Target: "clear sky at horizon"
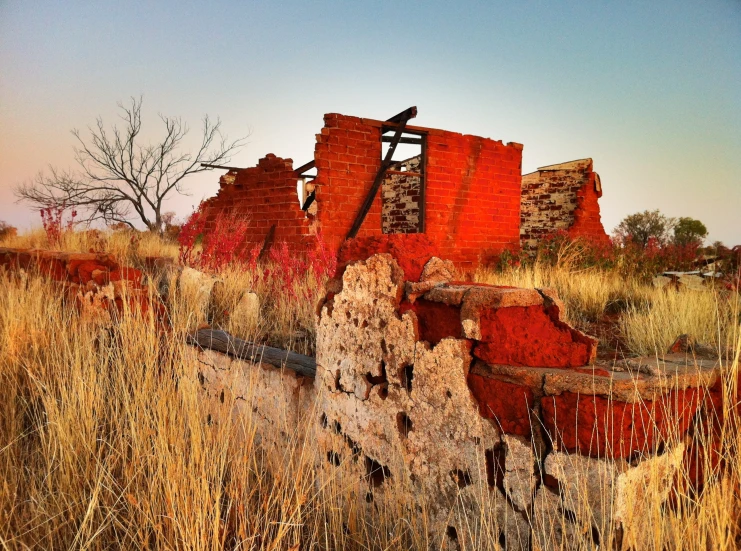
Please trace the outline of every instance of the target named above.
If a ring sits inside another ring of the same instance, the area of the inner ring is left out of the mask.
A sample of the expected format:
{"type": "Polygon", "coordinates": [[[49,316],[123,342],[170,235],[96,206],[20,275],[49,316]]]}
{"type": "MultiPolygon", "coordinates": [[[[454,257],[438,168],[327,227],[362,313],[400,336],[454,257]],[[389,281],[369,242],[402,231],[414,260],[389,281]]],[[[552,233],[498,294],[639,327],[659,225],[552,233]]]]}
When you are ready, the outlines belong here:
{"type": "MultiPolygon", "coordinates": [[[[741,0],[547,2],[327,2],[15,2],[0,0],[0,219],[24,228],[40,224],[37,212],[16,203],[11,189],[49,165],[74,167],[71,128],[85,129],[99,114],[108,122],[116,122],[116,101],[144,95],[145,132],[154,140],[159,134],[157,112],[184,117],[196,138],[202,115],[221,116],[224,129],[232,138],[249,132],[248,144],[230,164],[249,167],[268,152],[302,163],[312,159],[315,134],[321,130],[323,113],[334,112],[384,119],[414,104],[420,109],[415,124],[523,143],[523,173],[550,164],[591,156],[603,182],[602,217],[608,233],[626,214],[656,208],[670,216],[690,216],[704,221],[712,239],[741,245],[741,0]]],[[[189,179],[190,197],[174,197],[167,207],[182,216],[218,189],[218,172],[212,172],[189,179]]]]}

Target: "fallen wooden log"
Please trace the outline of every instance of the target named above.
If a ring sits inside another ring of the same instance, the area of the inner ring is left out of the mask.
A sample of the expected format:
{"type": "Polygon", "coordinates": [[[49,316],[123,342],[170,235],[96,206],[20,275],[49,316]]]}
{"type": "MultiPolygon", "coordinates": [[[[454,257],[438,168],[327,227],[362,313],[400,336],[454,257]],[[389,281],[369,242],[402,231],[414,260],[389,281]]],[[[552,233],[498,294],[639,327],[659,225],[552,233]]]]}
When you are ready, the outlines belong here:
{"type": "Polygon", "coordinates": [[[200,346],[205,349],[210,349],[252,362],[264,362],[279,368],[285,367],[294,371],[301,375],[314,378],[316,374],[316,362],[315,358],[277,348],[256,344],[237,338],[222,330],[208,328],[198,330],[195,334],[188,334],[186,340],[188,344],[200,346]]]}

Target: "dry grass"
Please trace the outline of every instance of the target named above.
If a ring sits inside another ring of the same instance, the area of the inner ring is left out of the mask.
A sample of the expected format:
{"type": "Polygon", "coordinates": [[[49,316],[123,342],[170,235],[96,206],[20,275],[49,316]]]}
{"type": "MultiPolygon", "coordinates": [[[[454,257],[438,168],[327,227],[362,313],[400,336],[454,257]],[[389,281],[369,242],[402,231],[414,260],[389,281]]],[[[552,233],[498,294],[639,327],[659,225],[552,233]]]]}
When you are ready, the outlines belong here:
{"type": "Polygon", "coordinates": [[[131,263],[145,257],[157,257],[178,258],[178,244],[165,239],[155,233],[147,232],[99,230],[79,231],[66,231],[61,234],[61,240],[57,243],[51,243],[43,229],[37,229],[29,232],[9,237],[0,241],[1,247],[49,249],[71,252],[80,252],[101,251],[111,254],[123,263],[131,263]]]}
{"type": "MultiPolygon", "coordinates": [[[[291,283],[291,292],[276,293],[269,280],[238,265],[227,266],[216,275],[219,281],[215,288],[213,303],[204,308],[192,307],[181,322],[190,330],[205,324],[213,325],[246,340],[251,340],[309,355],[314,355],[316,297],[322,296],[324,281],[317,281],[311,272],[291,283]],[[247,292],[253,292],[258,295],[260,307],[260,317],[255,319],[232,315],[247,292]]],[[[8,237],[0,241],[0,247],[50,249],[71,252],[105,252],[111,254],[123,265],[140,266],[144,258],[151,257],[169,258],[178,261],[178,244],[151,232],[109,231],[63,232],[59,243],[50,244],[46,234],[41,228],[27,233],[8,237]]],[[[185,290],[181,293],[188,296],[176,298],[176,302],[194,305],[198,302],[192,291],[185,290]]],[[[269,263],[260,267],[260,274],[265,270],[273,274],[277,268],[269,263]]],[[[170,285],[177,295],[181,290],[175,285],[170,285]]]]}
{"type": "MultiPolygon", "coordinates": [[[[260,317],[253,323],[244,323],[241,318],[226,316],[220,324],[224,329],[235,335],[248,340],[255,334],[260,342],[266,342],[274,346],[312,356],[315,352],[316,330],[315,326],[316,304],[324,292],[324,281],[318,281],[311,272],[290,283],[290,289],[275,289],[269,277],[258,277],[253,273],[238,267],[228,267],[219,274],[222,284],[217,301],[221,312],[233,312],[246,290],[256,293],[260,303],[260,317]]],[[[269,263],[260,269],[260,273],[276,273],[277,267],[269,263]]]]}
{"type": "Polygon", "coordinates": [[[716,289],[709,289],[704,291],[667,289],[653,291],[648,302],[642,305],[631,305],[623,314],[620,320],[621,329],[633,352],[643,355],[661,354],[672,344],[678,335],[690,334],[700,342],[710,345],[720,351],[734,349],[739,331],[739,314],[741,310],[741,302],[737,293],[716,289]]]}
{"type": "MultiPolygon", "coordinates": [[[[116,324],[104,324],[78,316],[58,291],[42,279],[12,280],[4,276],[0,288],[0,491],[0,542],[5,549],[41,548],[109,549],[113,547],[145,549],[285,549],[309,540],[336,549],[354,546],[354,540],[397,543],[389,548],[407,549],[413,534],[405,524],[383,533],[379,527],[397,523],[392,517],[374,527],[340,513],[333,505],[345,489],[332,484],[318,489],[313,476],[314,450],[302,447],[299,441],[281,457],[267,457],[256,447],[250,419],[244,419],[242,427],[208,423],[198,393],[197,365],[191,348],[184,346],[182,326],[169,335],[158,335],[153,317],[126,311],[116,324]],[[352,518],[357,529],[350,534],[343,526],[352,518]],[[245,438],[232,438],[236,428],[245,438]]],[[[186,312],[188,304],[179,304],[177,310],[186,312]]]]}
{"type": "MultiPolygon", "coordinates": [[[[158,333],[154,318],[126,310],[115,325],[79,316],[56,287],[37,277],[13,278],[2,274],[0,282],[0,546],[4,549],[395,549],[438,548],[438,540],[428,542],[425,512],[414,509],[413,500],[400,485],[377,501],[377,508],[366,517],[360,505],[353,506],[353,495],[362,494],[338,473],[333,479],[318,479],[314,467],[316,450],[306,427],[296,427],[293,443],[280,455],[265,455],[256,442],[251,418],[207,424],[192,350],[182,340],[197,317],[219,314],[205,312],[194,316],[196,297],[173,294],[171,334],[158,333]]],[[[637,347],[649,333],[654,347],[662,346],[672,332],[708,329],[697,336],[712,343],[734,340],[734,355],[723,370],[728,392],[738,379],[739,359],[738,303],[714,293],[700,296],[661,292],[602,273],[538,269],[501,275],[479,274],[493,283],[556,287],[567,302],[570,319],[589,321],[618,302],[626,311],[626,336],[632,327],[648,327],[631,338],[637,347]],[[684,320],[666,331],[659,329],[674,319],[684,320]]],[[[738,420],[729,410],[721,435],[725,472],[715,471],[701,496],[678,495],[676,508],[663,507],[648,487],[646,499],[653,549],[732,549],[740,534],[741,433],[738,420]]],[[[236,328],[223,318],[226,329],[263,339],[271,330],[295,349],[313,339],[313,305],[293,306],[288,299],[267,296],[250,274],[235,270],[222,273],[221,306],[237,305],[246,288],[261,293],[261,319],[236,328]]],[[[493,515],[485,509],[470,533],[459,538],[462,549],[499,549],[493,515]]],[[[135,253],[113,235],[106,242],[123,259],[135,253]]],[[[71,250],[84,250],[88,243],[82,238],[64,243],[71,250]]],[[[27,246],[35,242],[27,235],[10,246],[27,246]]],[[[153,241],[152,251],[167,250],[153,241]]]]}
{"type": "Polygon", "coordinates": [[[658,288],[634,278],[624,278],[617,273],[594,269],[579,270],[568,265],[551,266],[536,262],[532,265],[515,268],[503,272],[481,269],[476,273],[476,280],[484,283],[532,288],[550,287],[556,290],[566,306],[565,318],[575,326],[587,332],[606,315],[619,316],[618,325],[621,337],[628,351],[637,355],[662,355],[680,334],[690,334],[700,342],[722,349],[733,348],[741,319],[741,304],[738,293],[711,287],[705,290],[658,288]]]}
{"type": "Polygon", "coordinates": [[[648,300],[653,288],[641,284],[635,280],[625,280],[616,273],[593,269],[579,269],[561,265],[552,266],[537,262],[533,265],[515,268],[502,272],[484,269],[479,269],[475,275],[475,280],[479,282],[498,285],[508,285],[529,288],[555,288],[566,306],[565,318],[574,324],[583,328],[596,321],[605,313],[626,304],[642,303],[648,300]]]}
{"type": "Polygon", "coordinates": [[[187,311],[174,314],[183,317],[182,322],[191,330],[206,324],[222,329],[240,338],[308,355],[314,355],[316,338],[315,319],[316,302],[323,293],[324,282],[317,281],[311,272],[292,283],[292,290],[277,289],[262,275],[264,270],[274,273],[275,267],[271,264],[265,264],[256,273],[239,266],[228,266],[218,273],[210,302],[198,301],[198,290],[172,284],[176,303],[186,303],[197,306],[189,306],[187,311]],[[259,316],[246,315],[249,293],[256,295],[259,308],[259,316]]]}

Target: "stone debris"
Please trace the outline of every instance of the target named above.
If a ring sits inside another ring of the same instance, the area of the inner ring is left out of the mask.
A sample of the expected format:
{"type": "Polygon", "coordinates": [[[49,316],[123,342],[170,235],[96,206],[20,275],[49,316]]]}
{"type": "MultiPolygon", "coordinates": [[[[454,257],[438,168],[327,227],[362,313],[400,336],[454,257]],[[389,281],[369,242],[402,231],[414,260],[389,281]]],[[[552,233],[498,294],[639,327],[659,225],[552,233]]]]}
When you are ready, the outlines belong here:
{"type": "Polygon", "coordinates": [[[131,308],[136,307],[146,312],[150,305],[145,278],[140,270],[128,267],[120,266],[112,255],[105,253],[74,253],[33,249],[0,248],[0,267],[13,273],[38,273],[61,285],[82,311],[91,314],[95,308],[122,310],[125,302],[131,308]]]}
{"type": "Polygon", "coordinates": [[[258,295],[253,292],[245,292],[231,312],[229,313],[232,323],[242,327],[252,328],[257,326],[259,322],[260,308],[260,303],[258,295]]]}
{"type": "Polygon", "coordinates": [[[203,312],[207,312],[211,301],[211,295],[218,278],[189,267],[184,267],[180,272],[178,280],[178,286],[181,294],[193,300],[198,311],[203,312]]]}
{"type": "Polygon", "coordinates": [[[419,282],[406,282],[406,295],[409,301],[413,303],[418,298],[434,288],[448,283],[456,278],[457,271],[452,262],[443,260],[433,256],[424,266],[419,282]]]}
{"type": "Polygon", "coordinates": [[[704,285],[705,281],[703,277],[695,274],[680,274],[677,282],[679,287],[688,289],[693,290],[703,290],[705,289],[704,285]]]}
{"type": "Polygon", "coordinates": [[[613,520],[623,528],[622,545],[621,549],[647,549],[656,546],[651,537],[654,532],[653,527],[661,523],[661,509],[667,500],[675,482],[675,477],[684,457],[684,445],[680,443],[664,454],[643,460],[636,466],[626,470],[618,476],[615,484],[616,492],[613,504],[613,520]]]}
{"type": "Polygon", "coordinates": [[[656,276],[652,279],[652,283],[654,287],[659,288],[664,288],[668,286],[672,282],[671,278],[661,275],[663,276],[656,276]]]}
{"type": "MultiPolygon", "coordinates": [[[[476,413],[477,406],[466,385],[466,374],[471,361],[469,343],[459,339],[443,339],[433,347],[417,340],[417,320],[414,312],[398,313],[404,287],[403,274],[390,255],[376,255],[367,260],[351,264],[344,273],[342,291],[323,307],[319,321],[317,345],[317,382],[321,381],[317,408],[327,421],[327,427],[318,433],[318,444],[331,449],[332,457],[346,458],[352,455],[354,445],[381,473],[371,491],[382,491],[390,484],[411,484],[421,503],[425,503],[436,523],[445,522],[458,496],[471,500],[486,482],[483,450],[499,446],[499,432],[476,413]]],[[[319,468],[332,470],[336,467],[329,462],[319,468]]],[[[367,477],[361,461],[358,474],[367,477]]]]}

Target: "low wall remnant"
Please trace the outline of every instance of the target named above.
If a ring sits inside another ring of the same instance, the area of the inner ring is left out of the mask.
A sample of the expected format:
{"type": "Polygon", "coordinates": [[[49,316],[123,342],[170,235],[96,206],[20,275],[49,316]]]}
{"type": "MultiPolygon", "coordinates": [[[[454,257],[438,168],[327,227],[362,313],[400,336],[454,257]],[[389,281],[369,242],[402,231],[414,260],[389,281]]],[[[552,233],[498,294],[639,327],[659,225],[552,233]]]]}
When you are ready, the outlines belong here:
{"type": "MultiPolygon", "coordinates": [[[[354,480],[353,507],[372,505],[380,493],[403,489],[410,492],[429,517],[430,534],[436,547],[478,529],[482,518],[492,513],[507,549],[546,549],[559,542],[567,548],[592,547],[619,532],[618,549],[641,548],[648,541],[651,504],[642,497],[648,484],[662,501],[667,499],[688,445],[693,424],[717,407],[706,390],[719,384],[717,361],[696,361],[682,353],[640,362],[651,364],[635,370],[629,363],[605,365],[595,361],[596,341],[561,320],[562,304],[552,289],[530,290],[455,282],[453,265],[432,257],[412,281],[389,251],[349,262],[318,311],[316,374],[263,364],[256,358],[204,350],[199,355],[204,394],[216,413],[226,397],[234,400],[233,416],[251,415],[267,445],[279,452],[288,446],[299,420],[311,414],[309,436],[317,447],[317,474],[330,477],[339,470],[354,480]]],[[[197,341],[208,349],[206,337],[197,341]]]]}
{"type": "Polygon", "coordinates": [[[112,255],[104,253],[77,253],[34,249],[0,248],[0,268],[15,273],[38,273],[65,286],[69,296],[74,297],[83,304],[95,302],[110,303],[121,309],[125,300],[138,304],[147,309],[149,302],[146,295],[142,272],[135,268],[120,266],[112,255]]]}

